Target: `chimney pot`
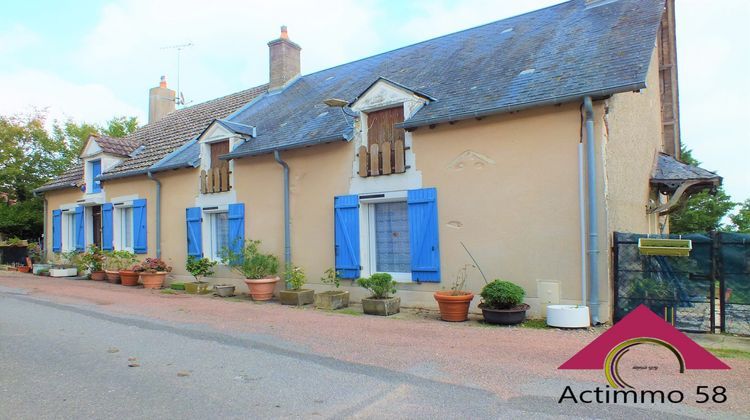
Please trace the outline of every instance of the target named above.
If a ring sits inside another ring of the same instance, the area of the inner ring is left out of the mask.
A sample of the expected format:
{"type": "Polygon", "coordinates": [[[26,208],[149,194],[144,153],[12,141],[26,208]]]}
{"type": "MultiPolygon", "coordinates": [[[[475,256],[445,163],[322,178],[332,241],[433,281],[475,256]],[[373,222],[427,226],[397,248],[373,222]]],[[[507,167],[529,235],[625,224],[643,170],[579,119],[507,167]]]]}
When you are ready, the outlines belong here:
{"type": "Polygon", "coordinates": [[[285,25],[281,27],[281,33],[279,38],[268,43],[269,49],[269,90],[274,90],[279,89],[286,85],[289,81],[297,77],[300,73],[300,55],[301,47],[289,39],[287,28],[285,25]]]}
{"type": "Polygon", "coordinates": [[[176,96],[175,91],[167,88],[166,76],[161,76],[159,86],[151,88],[149,91],[149,108],[148,121],[149,123],[157,121],[175,110],[176,106],[175,98],[176,96]]]}
{"type": "Polygon", "coordinates": [[[285,25],[281,26],[281,30],[280,39],[289,39],[288,34],[287,27],[288,26],[285,25]]]}
{"type": "Polygon", "coordinates": [[[167,85],[166,76],[162,75],[160,79],[160,88],[167,88],[167,85]]]}

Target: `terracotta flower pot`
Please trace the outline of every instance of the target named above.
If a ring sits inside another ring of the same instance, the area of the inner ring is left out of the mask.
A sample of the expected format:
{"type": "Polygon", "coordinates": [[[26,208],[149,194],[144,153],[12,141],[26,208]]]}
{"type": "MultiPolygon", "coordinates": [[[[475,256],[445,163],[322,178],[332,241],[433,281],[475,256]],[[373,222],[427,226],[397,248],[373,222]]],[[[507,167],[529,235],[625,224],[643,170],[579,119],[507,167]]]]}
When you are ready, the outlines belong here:
{"type": "Polygon", "coordinates": [[[167,272],[158,272],[154,273],[144,272],[140,272],[140,278],[141,282],[145,288],[150,289],[158,289],[162,287],[167,274],[167,272]]]}
{"type": "Polygon", "coordinates": [[[457,292],[450,291],[435,291],[434,296],[439,306],[442,320],[452,322],[462,322],[467,320],[470,303],[474,297],[474,294],[470,292],[458,292],[459,294],[453,294],[457,292]]]}
{"type": "Polygon", "coordinates": [[[19,272],[28,273],[31,271],[31,267],[27,266],[19,266],[18,269],[19,272]]]}
{"type": "Polygon", "coordinates": [[[116,284],[120,282],[120,276],[119,271],[117,271],[105,270],[106,278],[106,279],[109,283],[116,284]]]}
{"type": "Polygon", "coordinates": [[[105,271],[92,271],[91,274],[91,280],[97,281],[101,281],[105,280],[105,271]]]}
{"type": "Polygon", "coordinates": [[[276,284],[281,279],[278,277],[268,277],[270,278],[254,279],[246,279],[245,281],[250,291],[253,300],[260,301],[266,301],[272,299],[276,284]]]}
{"type": "Polygon", "coordinates": [[[119,271],[121,283],[124,286],[138,286],[138,281],[140,274],[137,272],[129,270],[122,270],[119,271]]]}

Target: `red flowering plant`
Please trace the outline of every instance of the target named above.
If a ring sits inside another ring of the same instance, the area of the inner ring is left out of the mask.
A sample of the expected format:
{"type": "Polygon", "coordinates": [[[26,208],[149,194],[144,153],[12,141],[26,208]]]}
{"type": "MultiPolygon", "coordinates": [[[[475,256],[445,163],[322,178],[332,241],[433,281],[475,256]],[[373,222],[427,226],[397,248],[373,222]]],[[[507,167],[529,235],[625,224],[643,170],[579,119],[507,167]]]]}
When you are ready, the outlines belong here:
{"type": "Polygon", "coordinates": [[[163,272],[170,272],[173,268],[169,266],[164,261],[158,258],[145,258],[141,263],[134,266],[132,270],[136,272],[156,273],[163,272]]]}

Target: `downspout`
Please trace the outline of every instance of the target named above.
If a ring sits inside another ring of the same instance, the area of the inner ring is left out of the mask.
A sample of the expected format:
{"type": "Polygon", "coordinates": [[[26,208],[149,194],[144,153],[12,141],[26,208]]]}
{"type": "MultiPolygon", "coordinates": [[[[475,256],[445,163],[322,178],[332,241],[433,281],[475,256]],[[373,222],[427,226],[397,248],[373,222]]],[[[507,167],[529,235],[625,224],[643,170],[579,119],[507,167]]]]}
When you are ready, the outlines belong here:
{"type": "Polygon", "coordinates": [[[587,268],[586,247],[587,243],[586,238],[586,214],[585,197],[584,164],[584,150],[583,137],[581,132],[581,137],[578,146],[578,170],[579,192],[580,231],[580,250],[581,290],[581,299],[582,305],[586,305],[587,297],[587,268]]]}
{"type": "Polygon", "coordinates": [[[147,173],[148,178],[156,183],[156,248],[156,257],[161,259],[161,188],[162,184],[158,179],[154,177],[150,169],[147,173]]]}
{"type": "Polygon", "coordinates": [[[598,256],[599,252],[598,237],[598,215],[597,198],[596,175],[596,158],[594,134],[594,114],[591,96],[585,96],[584,101],[585,121],[587,148],[587,164],[588,188],[588,211],[589,215],[588,224],[588,234],[589,238],[588,245],[588,257],[590,294],[590,300],[589,304],[591,312],[591,320],[593,325],[599,324],[599,277],[598,256]]]}
{"type": "Polygon", "coordinates": [[[279,150],[274,150],[274,160],[283,167],[284,201],[284,235],[285,245],[284,256],[285,268],[289,267],[292,261],[291,254],[291,243],[290,220],[290,199],[289,176],[289,167],[287,163],[281,159],[281,156],[279,150]]]}

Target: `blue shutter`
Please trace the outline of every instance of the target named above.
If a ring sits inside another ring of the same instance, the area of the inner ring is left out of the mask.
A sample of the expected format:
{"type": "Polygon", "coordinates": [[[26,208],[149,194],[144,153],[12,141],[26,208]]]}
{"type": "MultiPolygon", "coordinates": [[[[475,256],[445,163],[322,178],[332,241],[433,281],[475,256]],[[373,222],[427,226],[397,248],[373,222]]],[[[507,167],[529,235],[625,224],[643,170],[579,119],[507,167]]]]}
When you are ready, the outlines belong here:
{"type": "Polygon", "coordinates": [[[101,174],[101,160],[91,161],[92,177],[91,175],[92,184],[90,192],[93,193],[97,193],[101,191],[101,181],[95,179],[101,174]]]}
{"type": "Polygon", "coordinates": [[[76,234],[75,239],[75,250],[79,252],[84,252],[86,247],[85,242],[85,215],[84,206],[78,205],[75,210],[75,230],[76,234]]]}
{"type": "Polygon", "coordinates": [[[62,246],[61,228],[62,210],[52,210],[52,251],[57,253],[61,252],[62,246]]]}
{"type": "Polygon", "coordinates": [[[187,239],[187,250],[188,256],[192,256],[198,258],[203,258],[202,249],[202,212],[200,207],[194,207],[192,208],[187,208],[186,211],[187,239]]]}
{"type": "Polygon", "coordinates": [[[102,250],[113,250],[113,203],[104,203],[102,206],[102,250]]]}
{"type": "Polygon", "coordinates": [[[245,208],[243,203],[237,203],[228,205],[228,221],[229,237],[228,235],[229,247],[234,254],[241,254],[244,246],[245,236],[245,208]]]}
{"type": "Polygon", "coordinates": [[[341,278],[352,279],[357,279],[360,275],[360,251],[359,228],[359,200],[357,195],[350,195],[346,196],[338,196],[334,198],[335,238],[335,269],[339,274],[341,278]]]}
{"type": "Polygon", "coordinates": [[[411,249],[412,280],[426,282],[440,282],[440,266],[437,205],[437,192],[435,188],[427,188],[416,190],[409,190],[407,200],[408,206],[411,249]]]}
{"type": "Polygon", "coordinates": [[[143,254],[147,253],[147,214],[146,199],[133,200],[133,227],[134,231],[133,244],[134,252],[137,254],[143,254]]]}

